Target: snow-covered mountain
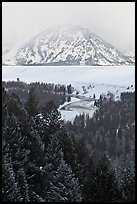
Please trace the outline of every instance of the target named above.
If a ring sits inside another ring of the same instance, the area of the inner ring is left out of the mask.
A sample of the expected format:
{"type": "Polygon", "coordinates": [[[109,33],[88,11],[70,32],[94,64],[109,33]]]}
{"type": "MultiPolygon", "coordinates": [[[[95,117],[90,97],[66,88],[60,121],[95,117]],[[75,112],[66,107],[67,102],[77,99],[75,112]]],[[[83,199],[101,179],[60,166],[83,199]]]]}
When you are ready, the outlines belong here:
{"type": "Polygon", "coordinates": [[[3,46],[2,49],[2,54],[4,55],[8,53],[10,51],[10,47],[8,46],[3,46]]]}
{"type": "Polygon", "coordinates": [[[51,27],[45,31],[33,38],[18,50],[18,51],[12,59],[16,65],[129,65],[134,64],[134,60],[130,57],[126,56],[120,52],[111,45],[106,42],[96,35],[89,30],[80,26],[64,26],[55,26],[51,27]]]}
{"type": "Polygon", "coordinates": [[[135,46],[133,45],[132,44],[129,48],[128,47],[124,53],[124,55],[129,57],[134,63],[135,61],[135,46]]]}
{"type": "Polygon", "coordinates": [[[124,52],[124,55],[131,57],[135,57],[135,46],[136,45],[132,44],[128,47],[127,48],[124,52]]]}
{"type": "Polygon", "coordinates": [[[9,65],[13,66],[11,65],[16,65],[17,63],[16,59],[15,58],[15,57],[19,50],[21,46],[19,46],[21,45],[17,43],[11,46],[3,46],[2,49],[2,64],[5,65],[9,65]]]}

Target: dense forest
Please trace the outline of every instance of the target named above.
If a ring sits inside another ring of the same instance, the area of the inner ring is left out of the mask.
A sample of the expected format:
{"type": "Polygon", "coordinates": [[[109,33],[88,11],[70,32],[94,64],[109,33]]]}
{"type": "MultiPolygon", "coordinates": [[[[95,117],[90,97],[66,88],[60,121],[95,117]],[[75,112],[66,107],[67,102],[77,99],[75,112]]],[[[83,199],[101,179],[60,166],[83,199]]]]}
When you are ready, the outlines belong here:
{"type": "Polygon", "coordinates": [[[46,84],[32,83],[34,84],[26,84],[22,82],[3,82],[2,95],[2,201],[6,202],[96,202],[106,201],[117,202],[135,202],[135,163],[134,159],[135,155],[135,93],[122,93],[120,100],[114,101],[113,97],[107,98],[101,96],[97,103],[98,109],[91,119],[88,115],[81,115],[76,117],[73,123],[69,122],[65,123],[61,118],[60,114],[57,109],[59,105],[66,101],[71,91],[71,85],[66,87],[62,85],[46,84]]]}
{"type": "Polygon", "coordinates": [[[69,100],[69,94],[72,93],[72,92],[74,88],[70,84],[66,86],[65,85],[50,83],[42,83],[36,82],[28,84],[27,84],[24,82],[19,81],[19,79],[18,78],[17,82],[13,81],[6,82],[4,81],[3,80],[2,85],[5,89],[9,95],[12,95],[13,93],[17,95],[22,103],[25,104],[28,99],[28,93],[31,88],[35,89],[35,93],[37,97],[39,100],[39,109],[41,110],[43,106],[45,106],[46,103],[52,100],[53,100],[55,105],[58,107],[66,101],[69,100]]]}

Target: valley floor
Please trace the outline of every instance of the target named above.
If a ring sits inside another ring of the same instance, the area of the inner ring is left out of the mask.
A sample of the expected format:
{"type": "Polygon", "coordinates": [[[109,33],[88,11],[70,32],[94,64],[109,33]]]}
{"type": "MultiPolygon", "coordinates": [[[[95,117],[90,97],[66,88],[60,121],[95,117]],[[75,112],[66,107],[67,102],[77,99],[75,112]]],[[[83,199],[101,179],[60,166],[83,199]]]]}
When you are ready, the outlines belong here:
{"type": "Polygon", "coordinates": [[[99,98],[101,94],[105,94],[109,97],[110,92],[114,94],[115,100],[119,99],[121,92],[133,92],[135,89],[135,67],[133,66],[74,66],[32,66],[18,66],[14,67],[8,66],[2,66],[2,81],[16,81],[18,77],[20,81],[29,83],[34,82],[43,82],[48,83],[63,84],[67,85],[71,84],[74,89],[70,102],[66,103],[59,107],[63,120],[74,120],[75,116],[83,113],[87,114],[87,112],[91,118],[94,112],[95,112],[96,108],[94,104],[93,96],[95,95],[95,99],[99,98]]]}

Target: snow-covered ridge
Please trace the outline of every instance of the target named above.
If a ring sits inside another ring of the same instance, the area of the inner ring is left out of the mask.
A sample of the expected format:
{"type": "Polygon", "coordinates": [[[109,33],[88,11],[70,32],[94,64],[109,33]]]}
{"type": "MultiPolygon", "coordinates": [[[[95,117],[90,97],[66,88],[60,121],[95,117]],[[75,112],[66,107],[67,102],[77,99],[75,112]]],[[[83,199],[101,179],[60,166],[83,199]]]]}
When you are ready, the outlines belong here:
{"type": "Polygon", "coordinates": [[[53,26],[49,28],[32,39],[19,49],[12,61],[14,61],[16,65],[93,65],[130,65],[134,63],[130,57],[124,55],[112,46],[97,36],[89,30],[80,26],[67,26],[53,26]]]}
{"type": "Polygon", "coordinates": [[[133,44],[131,47],[127,49],[124,53],[125,56],[128,56],[135,64],[135,46],[133,44]]]}
{"type": "Polygon", "coordinates": [[[135,45],[134,44],[130,45],[124,52],[124,55],[134,58],[135,58],[135,45]]]}

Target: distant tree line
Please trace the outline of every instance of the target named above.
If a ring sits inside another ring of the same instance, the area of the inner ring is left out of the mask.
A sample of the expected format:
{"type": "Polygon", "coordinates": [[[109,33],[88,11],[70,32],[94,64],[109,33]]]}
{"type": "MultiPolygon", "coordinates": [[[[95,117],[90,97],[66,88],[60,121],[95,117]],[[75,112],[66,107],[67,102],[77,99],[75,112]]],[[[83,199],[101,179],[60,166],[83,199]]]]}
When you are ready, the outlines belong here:
{"type": "Polygon", "coordinates": [[[7,82],[3,81],[2,84],[2,85],[10,96],[13,93],[17,95],[23,104],[25,104],[28,99],[28,93],[31,88],[33,88],[35,91],[36,96],[39,100],[39,108],[42,109],[43,105],[44,107],[46,103],[52,100],[53,100],[55,105],[58,107],[66,101],[70,101],[71,100],[70,95],[72,92],[73,88],[70,84],[66,86],[65,85],[50,83],[42,83],[36,82],[28,84],[24,82],[19,81],[19,79],[16,80],[18,81],[11,81],[7,82]]]}

